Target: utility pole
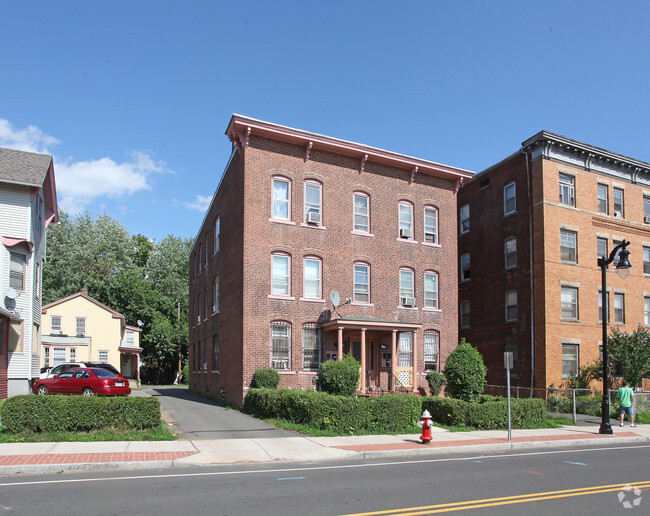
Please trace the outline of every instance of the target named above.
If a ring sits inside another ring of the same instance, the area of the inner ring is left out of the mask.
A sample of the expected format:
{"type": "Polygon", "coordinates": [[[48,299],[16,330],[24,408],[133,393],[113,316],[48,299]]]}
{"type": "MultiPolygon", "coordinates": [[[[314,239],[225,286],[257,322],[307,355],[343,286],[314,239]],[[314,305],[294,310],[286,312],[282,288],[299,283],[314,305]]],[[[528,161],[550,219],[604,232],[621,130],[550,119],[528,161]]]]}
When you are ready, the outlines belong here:
{"type": "MultiPolygon", "coordinates": [[[[181,346],[181,342],[179,338],[178,349],[178,381],[179,385],[181,383],[182,375],[182,365],[181,346]]],[[[178,302],[177,305],[177,327],[180,328],[180,302],[178,302]]]]}

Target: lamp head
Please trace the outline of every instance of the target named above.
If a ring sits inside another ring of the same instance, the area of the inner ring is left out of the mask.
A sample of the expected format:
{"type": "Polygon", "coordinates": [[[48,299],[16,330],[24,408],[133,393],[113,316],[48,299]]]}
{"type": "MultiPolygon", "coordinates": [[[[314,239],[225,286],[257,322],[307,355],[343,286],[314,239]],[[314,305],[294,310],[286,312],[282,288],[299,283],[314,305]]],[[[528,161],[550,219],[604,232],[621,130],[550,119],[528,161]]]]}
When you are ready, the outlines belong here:
{"type": "Polygon", "coordinates": [[[629,276],[631,265],[628,258],[630,253],[625,247],[619,251],[619,261],[616,267],[617,274],[623,279],[627,278],[629,276]]]}

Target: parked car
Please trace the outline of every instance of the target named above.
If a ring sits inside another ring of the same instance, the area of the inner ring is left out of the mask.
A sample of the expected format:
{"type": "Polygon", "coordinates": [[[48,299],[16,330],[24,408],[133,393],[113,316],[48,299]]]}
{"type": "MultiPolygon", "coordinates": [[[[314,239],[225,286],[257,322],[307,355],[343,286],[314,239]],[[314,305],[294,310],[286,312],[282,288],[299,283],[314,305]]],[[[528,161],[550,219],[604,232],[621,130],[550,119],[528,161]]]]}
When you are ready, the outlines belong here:
{"type": "Polygon", "coordinates": [[[95,368],[76,367],[66,369],[55,376],[44,379],[40,379],[34,383],[32,389],[35,394],[43,395],[54,394],[66,394],[90,396],[95,395],[129,395],[131,391],[128,380],[120,377],[105,368],[95,368]]]}
{"type": "Polygon", "coordinates": [[[42,368],[40,372],[39,379],[43,379],[55,376],[67,369],[72,368],[84,367],[91,368],[102,368],[110,371],[121,378],[120,372],[113,366],[111,364],[95,362],[76,362],[74,363],[66,363],[60,364],[54,367],[46,368],[42,368]]]}

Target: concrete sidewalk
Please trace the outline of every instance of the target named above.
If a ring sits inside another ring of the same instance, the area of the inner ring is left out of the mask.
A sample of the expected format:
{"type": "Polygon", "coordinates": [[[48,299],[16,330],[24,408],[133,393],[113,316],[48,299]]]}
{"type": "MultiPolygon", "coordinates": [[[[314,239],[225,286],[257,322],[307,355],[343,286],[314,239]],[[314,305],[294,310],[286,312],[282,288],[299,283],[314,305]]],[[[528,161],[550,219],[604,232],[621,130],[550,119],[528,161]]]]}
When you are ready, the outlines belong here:
{"type": "Polygon", "coordinates": [[[472,453],[483,454],[510,450],[574,446],[624,444],[650,441],[650,425],[619,428],[617,420],[612,420],[614,436],[599,435],[597,425],[563,427],[558,429],[512,430],[512,441],[507,440],[507,431],[452,432],[434,427],[432,431],[433,441],[426,446],[420,443],[418,434],[390,436],[384,435],[336,437],[310,437],[298,435],[290,437],[276,438],[185,440],[171,441],[24,443],[0,443],[0,474],[47,472],[119,468],[129,469],[156,468],[177,466],[298,461],[312,461],[333,459],[414,456],[439,456],[452,453],[472,453]]]}

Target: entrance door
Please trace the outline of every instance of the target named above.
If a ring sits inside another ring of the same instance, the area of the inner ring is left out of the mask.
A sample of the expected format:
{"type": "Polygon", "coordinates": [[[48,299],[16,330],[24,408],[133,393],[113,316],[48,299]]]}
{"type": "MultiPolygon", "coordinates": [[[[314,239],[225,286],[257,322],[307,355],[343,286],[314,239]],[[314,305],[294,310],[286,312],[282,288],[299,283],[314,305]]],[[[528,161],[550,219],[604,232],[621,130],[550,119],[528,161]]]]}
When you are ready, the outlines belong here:
{"type": "Polygon", "coordinates": [[[376,387],[379,385],[378,366],[377,348],[375,339],[368,339],[366,353],[367,357],[368,381],[368,388],[376,387]]]}

